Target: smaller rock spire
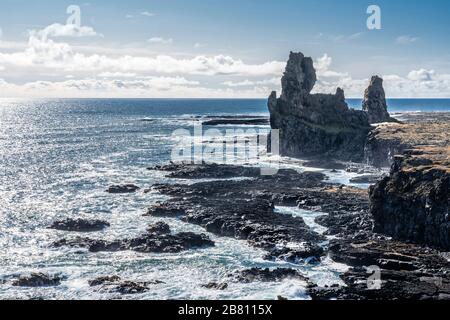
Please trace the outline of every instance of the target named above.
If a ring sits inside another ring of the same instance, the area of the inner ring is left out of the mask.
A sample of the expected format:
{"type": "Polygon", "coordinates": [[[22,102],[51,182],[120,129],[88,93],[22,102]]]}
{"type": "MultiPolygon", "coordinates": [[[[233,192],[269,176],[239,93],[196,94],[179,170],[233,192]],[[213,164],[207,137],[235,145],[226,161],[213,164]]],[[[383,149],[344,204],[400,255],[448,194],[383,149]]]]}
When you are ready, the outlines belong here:
{"type": "Polygon", "coordinates": [[[373,124],[374,123],[389,122],[395,121],[390,116],[387,110],[388,109],[386,101],[385,92],[383,86],[383,79],[377,76],[373,76],[368,87],[365,92],[363,104],[363,110],[368,113],[369,122],[373,124]]]}

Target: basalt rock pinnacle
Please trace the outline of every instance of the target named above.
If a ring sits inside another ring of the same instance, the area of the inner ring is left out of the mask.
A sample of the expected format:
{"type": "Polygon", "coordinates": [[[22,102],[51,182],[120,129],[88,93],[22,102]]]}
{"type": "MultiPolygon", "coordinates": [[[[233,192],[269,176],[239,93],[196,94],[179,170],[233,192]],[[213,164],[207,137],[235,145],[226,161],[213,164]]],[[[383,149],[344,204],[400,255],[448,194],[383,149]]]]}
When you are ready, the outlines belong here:
{"type": "Polygon", "coordinates": [[[395,119],[391,118],[387,110],[387,106],[385,92],[383,86],[383,79],[377,76],[373,76],[370,82],[369,86],[366,90],[364,96],[363,106],[363,110],[368,113],[369,122],[372,123],[395,122],[395,119]]]}
{"type": "Polygon", "coordinates": [[[275,91],[270,95],[268,105],[271,117],[271,128],[280,130],[280,152],[282,156],[299,157],[311,157],[324,156],[342,160],[363,161],[365,140],[371,128],[368,117],[368,113],[363,111],[350,109],[345,100],[344,90],[338,88],[335,94],[310,94],[317,80],[312,59],[301,54],[291,52],[282,81],[282,93],[279,99],[275,91]]]}

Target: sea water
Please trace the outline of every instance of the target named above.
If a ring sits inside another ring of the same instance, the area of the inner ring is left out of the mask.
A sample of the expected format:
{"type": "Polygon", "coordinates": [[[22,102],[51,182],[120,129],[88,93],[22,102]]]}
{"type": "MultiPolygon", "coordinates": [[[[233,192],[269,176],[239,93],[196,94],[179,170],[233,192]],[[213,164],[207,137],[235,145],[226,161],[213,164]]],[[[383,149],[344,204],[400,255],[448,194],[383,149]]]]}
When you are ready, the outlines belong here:
{"type": "MultiPolygon", "coordinates": [[[[149,291],[139,295],[120,297],[127,299],[275,299],[279,295],[292,299],[308,299],[303,281],[290,280],[274,283],[259,282],[248,284],[230,282],[228,275],[238,270],[254,267],[285,267],[296,268],[320,284],[339,282],[338,274],[346,268],[326,259],[318,266],[294,265],[283,262],[270,262],[263,260],[264,252],[249,246],[246,242],[207,234],[216,242],[216,247],[173,254],[145,254],[128,251],[115,253],[90,253],[85,250],[51,247],[51,243],[62,238],[71,238],[78,234],[47,229],[54,220],[68,218],[103,219],[112,225],[103,231],[88,234],[89,237],[110,240],[142,235],[148,225],[160,219],[142,216],[147,207],[166,198],[159,194],[139,192],[127,195],[112,195],[104,192],[110,185],[132,183],[146,189],[156,183],[188,182],[167,180],[162,172],[148,171],[147,167],[169,161],[172,149],[176,143],[172,136],[173,131],[182,128],[190,130],[197,118],[221,115],[268,115],[265,100],[120,100],[98,99],[72,100],[22,100],[2,99],[0,105],[0,299],[118,299],[117,294],[93,290],[88,285],[88,280],[107,275],[119,275],[123,280],[140,281],[160,280],[164,283],[152,286],[149,291]],[[1,281],[32,272],[41,272],[60,275],[64,278],[60,286],[48,288],[20,288],[1,281]],[[204,289],[201,285],[213,282],[229,282],[229,289],[222,291],[204,289]]],[[[422,100],[413,102],[411,111],[425,111],[427,104],[432,110],[449,111],[450,101],[422,100]]],[[[165,219],[174,232],[189,231],[206,233],[201,227],[190,225],[176,219],[165,219]]],[[[320,233],[324,229],[313,224],[314,213],[303,212],[308,223],[320,233]]],[[[285,162],[285,166],[305,170],[298,161],[293,160],[285,162]]],[[[282,214],[303,214],[286,210],[282,214]]],[[[398,108],[403,110],[404,103],[398,102],[398,108]]],[[[351,100],[350,105],[359,103],[351,100]]]]}

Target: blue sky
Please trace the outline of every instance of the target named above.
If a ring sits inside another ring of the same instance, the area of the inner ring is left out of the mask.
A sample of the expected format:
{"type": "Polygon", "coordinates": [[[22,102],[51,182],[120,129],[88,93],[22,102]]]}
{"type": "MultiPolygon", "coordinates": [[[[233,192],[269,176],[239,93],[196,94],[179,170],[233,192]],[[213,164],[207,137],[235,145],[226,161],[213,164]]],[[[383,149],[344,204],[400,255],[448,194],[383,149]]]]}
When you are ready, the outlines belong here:
{"type": "Polygon", "coordinates": [[[391,0],[376,1],[350,0],[337,1],[333,0],[310,1],[296,0],[191,0],[111,1],[101,0],[85,2],[43,0],[39,1],[2,0],[0,4],[0,85],[3,89],[2,96],[42,96],[195,97],[265,97],[273,90],[279,90],[279,79],[289,51],[300,51],[316,60],[319,78],[315,91],[334,92],[337,86],[342,86],[350,97],[361,96],[370,76],[376,74],[384,76],[388,94],[393,97],[450,97],[450,0],[421,1],[391,0]],[[81,8],[81,31],[64,28],[67,18],[66,8],[73,3],[81,8]],[[382,30],[367,30],[367,7],[372,4],[379,5],[382,15],[382,30]]]}

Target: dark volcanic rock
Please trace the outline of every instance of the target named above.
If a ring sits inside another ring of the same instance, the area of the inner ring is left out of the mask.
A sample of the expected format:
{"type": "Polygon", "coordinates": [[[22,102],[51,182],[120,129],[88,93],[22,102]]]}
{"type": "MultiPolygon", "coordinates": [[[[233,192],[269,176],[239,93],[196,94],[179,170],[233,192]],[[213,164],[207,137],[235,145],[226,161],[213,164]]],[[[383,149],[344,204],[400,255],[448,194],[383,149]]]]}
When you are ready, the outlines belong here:
{"type": "Polygon", "coordinates": [[[147,232],[149,233],[162,234],[169,234],[171,233],[169,225],[163,222],[158,222],[156,223],[151,225],[147,228],[147,232]]]}
{"type": "Polygon", "coordinates": [[[450,250],[450,163],[450,148],[440,148],[424,147],[407,152],[406,156],[397,156],[390,175],[370,189],[371,210],[375,223],[375,231],[392,236],[397,239],[410,241],[443,249],[450,250]]]}
{"type": "Polygon", "coordinates": [[[74,219],[65,219],[67,220],[58,221],[54,222],[49,228],[63,231],[82,232],[91,232],[100,231],[110,226],[110,223],[100,220],[96,220],[74,219]]]}
{"type": "MultiPolygon", "coordinates": [[[[250,180],[237,181],[233,180],[204,182],[187,185],[157,184],[151,189],[174,198],[149,209],[149,214],[156,216],[176,216],[187,222],[200,225],[209,231],[218,235],[247,240],[252,245],[267,250],[266,260],[282,259],[294,263],[308,258],[313,255],[312,261],[317,261],[325,254],[329,254],[335,261],[345,263],[352,267],[342,278],[346,285],[321,288],[313,284],[307,287],[313,299],[394,299],[398,298],[413,299],[449,299],[448,280],[450,273],[449,263],[438,251],[392,240],[386,236],[373,233],[373,220],[369,210],[368,191],[348,187],[331,185],[323,182],[323,176],[305,172],[301,174],[291,170],[280,170],[279,174],[272,176],[257,176],[250,180]],[[301,218],[278,214],[274,210],[274,205],[287,206],[297,206],[302,209],[327,213],[315,221],[328,228],[327,234],[335,236],[330,245],[324,248],[318,245],[326,238],[312,231],[301,218]],[[367,283],[369,275],[363,266],[378,266],[381,271],[383,284],[381,290],[368,290],[367,283]],[[304,248],[298,248],[297,244],[304,244],[304,248]]],[[[289,269],[273,270],[255,268],[231,275],[234,279],[245,282],[258,281],[279,281],[290,277],[305,280],[296,270],[289,269]]],[[[173,168],[175,174],[188,171],[190,176],[195,177],[197,170],[202,173],[208,172],[209,178],[215,178],[210,167],[206,164],[190,168],[173,168]]],[[[241,169],[232,169],[237,173],[241,169]]]]}
{"type": "Polygon", "coordinates": [[[110,186],[107,190],[108,193],[115,194],[120,194],[133,193],[140,189],[140,188],[132,184],[127,184],[125,185],[120,185],[110,186]]]}
{"type": "Polygon", "coordinates": [[[126,295],[143,293],[149,290],[149,285],[156,285],[164,282],[158,281],[144,282],[122,281],[121,277],[115,276],[107,276],[103,277],[100,277],[88,282],[91,287],[100,287],[101,290],[105,290],[111,293],[118,293],[122,295],[126,295]]]}
{"type": "Polygon", "coordinates": [[[347,287],[323,288],[314,286],[309,289],[312,299],[329,299],[334,298],[346,300],[404,300],[447,299],[450,289],[450,283],[449,262],[437,252],[429,249],[390,240],[373,238],[365,241],[335,240],[330,247],[330,255],[333,260],[353,266],[350,270],[341,276],[347,287]],[[374,275],[373,270],[369,272],[368,267],[379,268],[379,288],[373,288],[370,276],[374,275]]]}
{"type": "Polygon", "coordinates": [[[275,248],[269,252],[266,256],[266,260],[271,260],[275,257],[282,260],[293,263],[297,263],[308,258],[314,258],[315,263],[320,261],[320,257],[324,254],[324,250],[322,246],[312,244],[307,242],[300,245],[296,248],[275,248]]]}
{"type": "Polygon", "coordinates": [[[327,216],[318,217],[315,221],[329,228],[328,234],[338,237],[330,242],[328,254],[334,261],[347,264],[353,268],[341,276],[346,285],[345,287],[319,287],[315,285],[311,285],[308,290],[313,299],[360,299],[364,300],[433,299],[448,299],[450,276],[450,264],[439,251],[411,244],[393,240],[385,236],[372,232],[373,221],[371,215],[366,206],[362,205],[359,210],[346,210],[330,212],[327,216]],[[371,290],[367,281],[371,275],[366,268],[371,266],[379,268],[381,276],[381,290],[371,290]]]}
{"type": "Polygon", "coordinates": [[[157,166],[147,169],[168,172],[167,177],[171,178],[188,179],[206,179],[210,178],[219,179],[237,177],[247,177],[251,178],[260,176],[261,172],[261,168],[251,167],[235,166],[231,165],[209,164],[196,165],[194,164],[178,164],[173,163],[161,166],[157,166]]]}
{"type": "Polygon", "coordinates": [[[395,122],[396,120],[391,118],[387,110],[388,110],[386,101],[385,92],[383,86],[383,79],[377,76],[373,76],[370,82],[369,86],[366,90],[364,95],[363,106],[363,110],[367,112],[370,123],[395,122]]]}
{"type": "Polygon", "coordinates": [[[13,281],[12,284],[13,286],[24,287],[47,287],[56,286],[60,285],[62,278],[57,276],[53,276],[41,273],[33,273],[29,275],[24,275],[13,281]]]}
{"type": "Polygon", "coordinates": [[[99,286],[107,284],[117,283],[122,279],[118,276],[107,276],[103,277],[100,277],[93,280],[88,281],[89,285],[90,286],[92,287],[99,286]]]}
{"type": "Polygon", "coordinates": [[[301,53],[291,53],[282,81],[282,94],[278,100],[274,91],[269,98],[268,105],[271,117],[271,129],[280,129],[280,151],[282,155],[291,157],[328,156],[343,160],[362,161],[364,154],[364,146],[367,135],[371,129],[366,112],[350,109],[346,103],[343,90],[338,88],[335,95],[327,94],[309,94],[316,83],[316,75],[311,58],[307,58],[301,53]]]}
{"type": "Polygon", "coordinates": [[[241,271],[236,274],[230,276],[234,277],[237,281],[245,283],[249,283],[257,281],[268,282],[274,282],[281,281],[288,278],[293,278],[306,281],[306,278],[296,270],[292,269],[280,268],[272,270],[268,269],[269,268],[264,269],[258,268],[253,268],[241,271]]]}
{"type": "Polygon", "coordinates": [[[371,184],[375,183],[379,181],[383,178],[381,175],[374,175],[370,174],[368,175],[364,175],[360,176],[350,179],[350,183],[363,184],[371,184]]]}
{"type": "Polygon", "coordinates": [[[217,119],[205,121],[202,124],[206,126],[210,126],[229,125],[267,125],[269,124],[269,120],[265,118],[258,118],[250,119],[252,118],[242,119],[233,119],[226,118],[222,119],[217,119]]]}
{"type": "Polygon", "coordinates": [[[212,282],[205,285],[203,285],[201,286],[207,289],[222,290],[224,290],[228,288],[228,284],[226,283],[220,283],[212,282]]]}
{"type": "Polygon", "coordinates": [[[164,218],[172,218],[180,216],[185,215],[185,211],[184,207],[173,201],[173,202],[162,203],[158,203],[148,208],[147,213],[143,215],[146,216],[150,216],[164,218]]]}
{"type": "Polygon", "coordinates": [[[347,166],[343,163],[336,162],[335,160],[327,159],[312,159],[314,160],[309,160],[303,163],[303,166],[308,167],[319,168],[328,169],[339,170],[343,170],[347,168],[347,166]]]}
{"type": "Polygon", "coordinates": [[[140,283],[128,281],[125,281],[111,287],[109,291],[114,293],[118,293],[122,295],[126,295],[137,294],[143,293],[149,290],[149,287],[144,283],[140,283]]]}
{"type": "MultiPolygon", "coordinates": [[[[202,226],[208,231],[218,235],[247,240],[250,244],[263,249],[267,251],[266,259],[271,260],[281,259],[291,262],[298,262],[306,260],[319,261],[324,251],[317,243],[326,240],[324,237],[312,231],[301,218],[274,212],[274,205],[293,206],[298,206],[304,209],[326,212],[341,211],[359,211],[368,208],[367,192],[351,188],[334,188],[322,181],[324,177],[322,174],[307,172],[299,173],[292,170],[280,170],[275,176],[258,176],[251,180],[236,181],[232,180],[204,182],[187,185],[156,185],[151,189],[174,198],[164,203],[160,203],[150,208],[147,215],[159,217],[179,217],[185,221],[202,226]],[[292,246],[287,244],[297,244],[292,246]]],[[[182,172],[189,171],[193,177],[197,169],[203,178],[203,172],[212,172],[207,164],[200,166],[194,166],[192,170],[188,168],[178,168],[182,172]]],[[[236,173],[241,170],[233,169],[236,173]]]]}
{"type": "Polygon", "coordinates": [[[112,241],[96,240],[85,238],[63,239],[54,243],[53,246],[58,247],[66,246],[80,248],[86,248],[91,252],[100,252],[104,251],[109,252],[122,251],[129,250],[146,253],[175,253],[191,249],[209,247],[214,246],[214,242],[209,239],[209,237],[203,234],[196,234],[187,232],[189,233],[165,234],[150,233],[136,238],[112,241]]]}

